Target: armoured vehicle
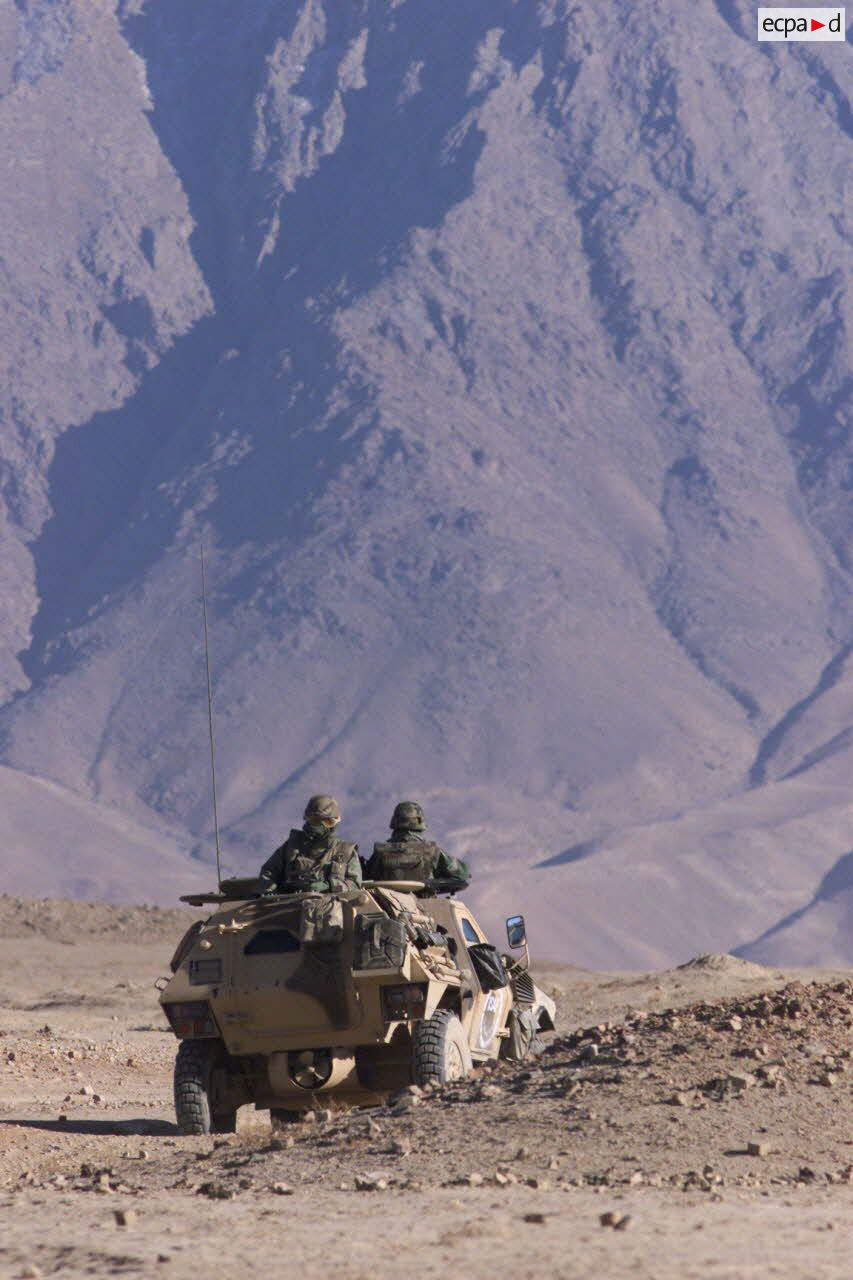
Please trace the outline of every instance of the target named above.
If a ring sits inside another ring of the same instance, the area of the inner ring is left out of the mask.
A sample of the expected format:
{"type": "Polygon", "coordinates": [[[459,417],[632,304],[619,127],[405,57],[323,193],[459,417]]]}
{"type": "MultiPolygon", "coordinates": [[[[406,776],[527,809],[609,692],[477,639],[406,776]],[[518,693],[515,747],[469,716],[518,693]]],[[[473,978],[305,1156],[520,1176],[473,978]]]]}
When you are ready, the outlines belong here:
{"type": "Polygon", "coordinates": [[[408,1084],[439,1084],[466,1076],[475,1064],[502,1056],[521,1059],[538,1048],[538,1031],[554,1028],[555,1003],[531,980],[523,917],[507,920],[508,943],[521,958],[498,954],[467,907],[449,893],[457,883],[368,882],[359,890],[338,893],[262,894],[257,880],[223,880],[219,894],[187,896],[184,902],[215,907],[210,917],[192,924],[177,948],[159,1001],[179,1042],[174,1078],[175,1109],[183,1133],[233,1132],[238,1108],[248,1102],[269,1110],[280,1123],[335,1098],[345,1104],[372,1105],[408,1084]]]}

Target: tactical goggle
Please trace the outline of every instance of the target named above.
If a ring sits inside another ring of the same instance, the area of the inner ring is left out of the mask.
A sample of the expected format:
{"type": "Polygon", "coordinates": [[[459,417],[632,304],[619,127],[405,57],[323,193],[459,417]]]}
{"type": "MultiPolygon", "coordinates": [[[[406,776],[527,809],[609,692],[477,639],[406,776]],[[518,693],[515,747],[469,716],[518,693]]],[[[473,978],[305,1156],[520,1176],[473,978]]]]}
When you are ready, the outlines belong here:
{"type": "Polygon", "coordinates": [[[328,828],[334,828],[338,823],[340,819],[324,815],[310,814],[306,814],[305,820],[311,823],[324,826],[328,828]]]}

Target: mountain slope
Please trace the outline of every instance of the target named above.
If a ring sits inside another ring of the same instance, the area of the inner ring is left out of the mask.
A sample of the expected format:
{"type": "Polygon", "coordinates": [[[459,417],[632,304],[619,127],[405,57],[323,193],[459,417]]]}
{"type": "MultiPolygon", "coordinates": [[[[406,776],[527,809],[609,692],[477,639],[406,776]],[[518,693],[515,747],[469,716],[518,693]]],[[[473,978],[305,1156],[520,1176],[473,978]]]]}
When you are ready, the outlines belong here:
{"type": "MultiPolygon", "coordinates": [[[[208,541],[221,804],[230,861],[249,868],[296,818],[312,788],[340,791],[352,835],[378,839],[394,800],[410,791],[426,802],[437,835],[473,859],[488,910],[523,867],[522,891],[560,952],[560,897],[586,912],[612,883],[605,848],[631,846],[638,828],[695,813],[700,880],[719,886],[708,909],[708,949],[730,928],[733,869],[747,860],[754,787],[766,832],[803,793],[778,780],[819,768],[828,797],[846,762],[844,678],[851,627],[847,553],[849,233],[842,216],[851,145],[842,46],[757,46],[746,8],[700,3],[688,25],[659,3],[619,4],[594,15],[566,5],[469,0],[438,26],[424,3],[251,3],[237,32],[225,0],[208,0],[203,28],[185,6],[136,2],[101,20],[150,91],[152,135],[193,214],[192,263],[162,274],[183,307],[138,366],[140,337],[126,348],[122,377],[140,380],[135,395],[60,436],[50,474],[51,517],[32,546],[40,600],[22,597],[13,619],[30,688],[2,711],[5,761],[146,822],[189,831],[209,857],[209,803],[198,607],[198,540],[208,541]],[[740,853],[723,857],[702,824],[709,807],[724,806],[740,853]],[[571,868],[536,864],[591,841],[580,887],[571,868]]],[[[609,944],[626,964],[684,957],[681,924],[626,917],[609,944]]],[[[850,842],[836,837],[785,844],[785,881],[802,904],[850,842]]],[[[731,945],[762,933],[785,911],[771,894],[754,895],[731,945]]],[[[699,892],[695,880],[675,876],[672,917],[699,892]]],[[[633,899],[628,855],[615,915],[633,899]]],[[[666,841],[651,856],[665,878],[674,852],[666,841]]],[[[825,819],[820,804],[807,810],[813,836],[825,819]]]]}

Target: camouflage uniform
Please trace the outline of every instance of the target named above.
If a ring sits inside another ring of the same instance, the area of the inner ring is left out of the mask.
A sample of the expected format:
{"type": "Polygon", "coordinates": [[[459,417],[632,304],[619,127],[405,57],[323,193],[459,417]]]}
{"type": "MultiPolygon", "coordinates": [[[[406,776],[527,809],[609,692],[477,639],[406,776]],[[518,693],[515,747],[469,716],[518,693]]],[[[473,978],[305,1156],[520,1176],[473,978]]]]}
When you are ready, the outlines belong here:
{"type": "Polygon", "coordinates": [[[470,880],[470,872],[465,862],[449,855],[435,843],[424,838],[426,823],[422,807],[414,802],[404,801],[397,805],[392,816],[390,841],[376,843],[366,870],[366,878],[380,880],[420,880],[443,879],[470,880]]]}
{"type": "Polygon", "coordinates": [[[276,849],[260,870],[260,878],[271,892],[337,892],[360,888],[361,882],[361,865],[356,844],[339,840],[333,832],[341,815],[336,802],[330,796],[315,796],[310,799],[305,812],[305,822],[302,830],[292,829],[286,841],[276,849]]]}

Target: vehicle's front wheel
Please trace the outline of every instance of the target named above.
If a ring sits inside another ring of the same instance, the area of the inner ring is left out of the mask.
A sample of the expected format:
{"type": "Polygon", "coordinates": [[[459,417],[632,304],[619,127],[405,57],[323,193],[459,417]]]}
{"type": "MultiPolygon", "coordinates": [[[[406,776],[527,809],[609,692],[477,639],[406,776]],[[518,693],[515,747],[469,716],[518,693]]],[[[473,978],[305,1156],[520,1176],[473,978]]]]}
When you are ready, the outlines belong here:
{"type": "Polygon", "coordinates": [[[225,1105],[217,1100],[217,1077],[223,1074],[218,1068],[224,1067],[222,1047],[214,1040],[183,1040],[179,1047],[174,1070],[174,1101],[178,1127],[182,1135],[235,1132],[237,1108],[225,1105]]]}
{"type": "Polygon", "coordinates": [[[429,1018],[415,1024],[413,1031],[413,1073],[415,1082],[420,1085],[431,1084],[442,1084],[468,1076],[472,1070],[473,1064],[469,1045],[462,1024],[457,1016],[448,1010],[438,1010],[429,1018]]]}

